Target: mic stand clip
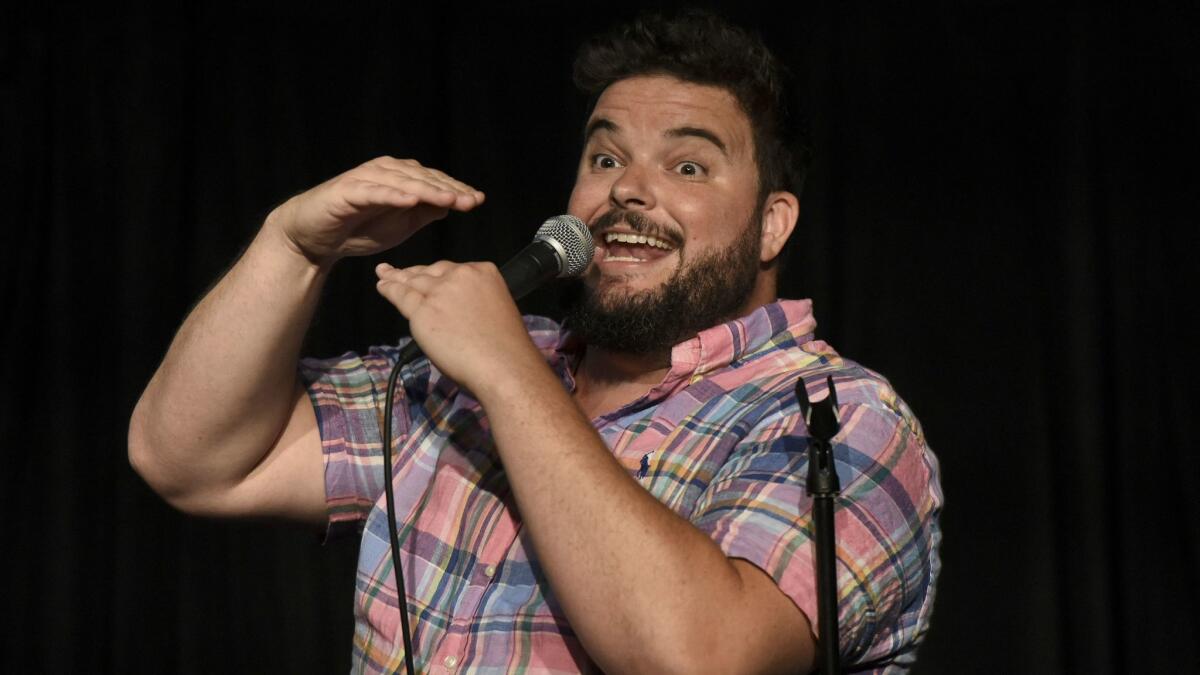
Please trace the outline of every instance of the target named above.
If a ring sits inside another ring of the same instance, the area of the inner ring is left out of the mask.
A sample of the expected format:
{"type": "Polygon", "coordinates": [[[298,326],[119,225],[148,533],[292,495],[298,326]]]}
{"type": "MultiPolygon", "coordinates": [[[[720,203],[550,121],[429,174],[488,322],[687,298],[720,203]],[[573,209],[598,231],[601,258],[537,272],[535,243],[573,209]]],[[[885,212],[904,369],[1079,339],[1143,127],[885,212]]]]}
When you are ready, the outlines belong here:
{"type": "Polygon", "coordinates": [[[828,397],[810,404],[804,379],[798,379],[796,392],[810,437],[808,448],[808,470],[805,490],[813,502],[813,518],[816,542],[819,640],[818,657],[821,674],[832,675],[839,671],[839,646],[834,507],[835,498],[840,492],[840,485],[834,464],[831,440],[841,429],[837,410],[838,404],[832,374],[827,379],[828,397]]]}

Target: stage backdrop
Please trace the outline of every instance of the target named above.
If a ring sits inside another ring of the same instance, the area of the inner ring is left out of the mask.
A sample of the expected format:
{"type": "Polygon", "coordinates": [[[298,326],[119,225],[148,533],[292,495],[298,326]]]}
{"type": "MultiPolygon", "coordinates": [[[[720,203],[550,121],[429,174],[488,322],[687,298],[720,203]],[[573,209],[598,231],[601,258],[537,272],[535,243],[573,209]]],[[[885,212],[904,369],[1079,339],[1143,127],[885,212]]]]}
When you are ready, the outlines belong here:
{"type": "MultiPolygon", "coordinates": [[[[355,541],[322,546],[314,533],[278,524],[214,522],[185,517],[165,506],[127,466],[125,436],[129,413],[187,310],[234,259],[272,207],[290,195],[379,154],[414,157],[488,191],[486,207],[428,228],[395,253],[340,264],[329,285],[306,352],[324,356],[398,339],[406,326],[373,290],[373,264],[507,258],[545,218],[565,210],[586,106],[570,84],[570,62],[580,38],[635,12],[633,5],[393,2],[367,5],[194,3],[136,11],[26,3],[0,13],[0,127],[4,357],[0,362],[5,537],[0,670],[13,673],[342,673],[349,665],[355,541]]],[[[1184,3],[1131,10],[1051,9],[1043,3],[919,3],[761,5],[718,3],[728,16],[757,27],[792,67],[811,123],[815,155],[783,294],[815,298],[820,337],[890,378],[918,414],[941,461],[945,491],[943,577],[918,673],[1155,673],[1200,671],[1198,460],[1190,429],[1196,336],[1183,328],[1197,301],[1180,290],[1195,266],[1200,75],[1194,41],[1197,13],[1184,3]]],[[[553,314],[554,292],[541,292],[523,306],[553,314]]]]}

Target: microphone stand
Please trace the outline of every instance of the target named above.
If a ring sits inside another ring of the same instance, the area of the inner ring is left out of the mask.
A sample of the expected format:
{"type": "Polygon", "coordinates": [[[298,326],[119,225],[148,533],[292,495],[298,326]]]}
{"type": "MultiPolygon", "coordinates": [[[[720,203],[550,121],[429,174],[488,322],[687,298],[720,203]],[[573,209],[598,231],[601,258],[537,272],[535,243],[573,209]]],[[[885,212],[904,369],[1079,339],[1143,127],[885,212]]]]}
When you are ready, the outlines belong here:
{"type": "Polygon", "coordinates": [[[823,675],[834,675],[840,671],[839,656],[838,617],[834,509],[835,498],[840,492],[840,484],[834,465],[831,440],[841,429],[837,411],[837,399],[832,375],[827,377],[828,396],[821,401],[810,403],[803,377],[797,381],[796,392],[811,439],[808,448],[808,471],[805,490],[812,499],[816,546],[816,566],[819,632],[821,637],[818,643],[820,671],[823,675]]]}

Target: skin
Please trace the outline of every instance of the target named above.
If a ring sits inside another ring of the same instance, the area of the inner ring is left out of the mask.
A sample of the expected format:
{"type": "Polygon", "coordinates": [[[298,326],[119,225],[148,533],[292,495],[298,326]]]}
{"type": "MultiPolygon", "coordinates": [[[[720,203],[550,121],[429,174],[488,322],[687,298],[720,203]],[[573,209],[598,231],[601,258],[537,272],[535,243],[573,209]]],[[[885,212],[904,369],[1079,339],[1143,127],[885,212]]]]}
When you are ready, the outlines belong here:
{"type": "MultiPolygon", "coordinates": [[[[765,573],[744,560],[728,559],[710,539],[654,499],[631,478],[600,439],[588,419],[639,397],[660,380],[668,364],[666,354],[623,354],[588,348],[579,366],[575,395],[567,395],[526,334],[517,309],[493,264],[440,262],[401,270],[381,263],[377,288],[409,321],[414,337],[439,369],[474,393],[491,419],[495,442],[540,563],[588,654],[607,672],[793,672],[813,665],[814,643],[808,620],[765,573]]],[[[137,408],[130,426],[130,456],[135,468],[172,503],[190,512],[220,515],[273,515],[324,524],[323,472],[315,416],[293,373],[299,346],[328,268],[342,256],[367,254],[393,246],[449,210],[469,211],[483,202],[483,193],[417,163],[380,158],[298,196],[274,211],[244,257],[189,316],[137,408]]],[[[654,288],[700,253],[728,246],[756,211],[762,223],[762,268],[745,312],[775,298],[773,260],[794,227],[799,205],[791,193],[773,193],[760,212],[749,122],[727,92],[663,77],[638,77],[616,83],[603,93],[588,125],[605,120],[589,137],[568,209],[589,224],[614,207],[641,211],[682,245],[651,262],[607,261],[602,241],[586,281],[608,295],[654,288]]]]}

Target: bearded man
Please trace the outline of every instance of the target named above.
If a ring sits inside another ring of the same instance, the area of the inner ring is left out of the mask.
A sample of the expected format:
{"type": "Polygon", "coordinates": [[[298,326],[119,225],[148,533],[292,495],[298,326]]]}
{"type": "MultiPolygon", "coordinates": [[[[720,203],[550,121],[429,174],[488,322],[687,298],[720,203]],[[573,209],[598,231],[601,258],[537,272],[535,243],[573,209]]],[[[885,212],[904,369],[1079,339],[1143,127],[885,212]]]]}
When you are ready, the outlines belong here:
{"type": "Polygon", "coordinates": [[[906,670],[928,625],[938,564],[940,492],[936,464],[916,419],[886,381],[815,339],[811,302],[776,300],[778,258],[798,219],[800,173],[788,148],[778,65],[759,40],[708,15],[642,19],[587,44],[576,63],[576,81],[595,98],[568,210],[592,229],[597,255],[572,294],[564,329],[547,319],[521,317],[494,264],[445,262],[402,269],[379,264],[377,290],[403,314],[427,357],[405,367],[394,408],[383,411],[385,385],[399,348],[295,363],[325,277],[339,258],[388,250],[449,211],[475,210],[485,195],[450,176],[412,161],[380,157],[293,198],[271,213],[246,253],[190,314],[135,410],[130,431],[130,461],[160,495],[185,512],[219,516],[273,516],[362,531],[353,647],[355,672],[395,672],[405,660],[399,613],[413,617],[413,653],[421,672],[527,672],[780,673],[812,670],[817,639],[811,500],[803,491],[808,434],[794,391],[799,380],[818,398],[833,375],[842,423],[834,453],[844,492],[837,518],[840,649],[849,671],[906,670]],[[381,419],[386,414],[396,427],[392,476],[406,588],[399,594],[391,564],[382,494],[381,419]]]}

